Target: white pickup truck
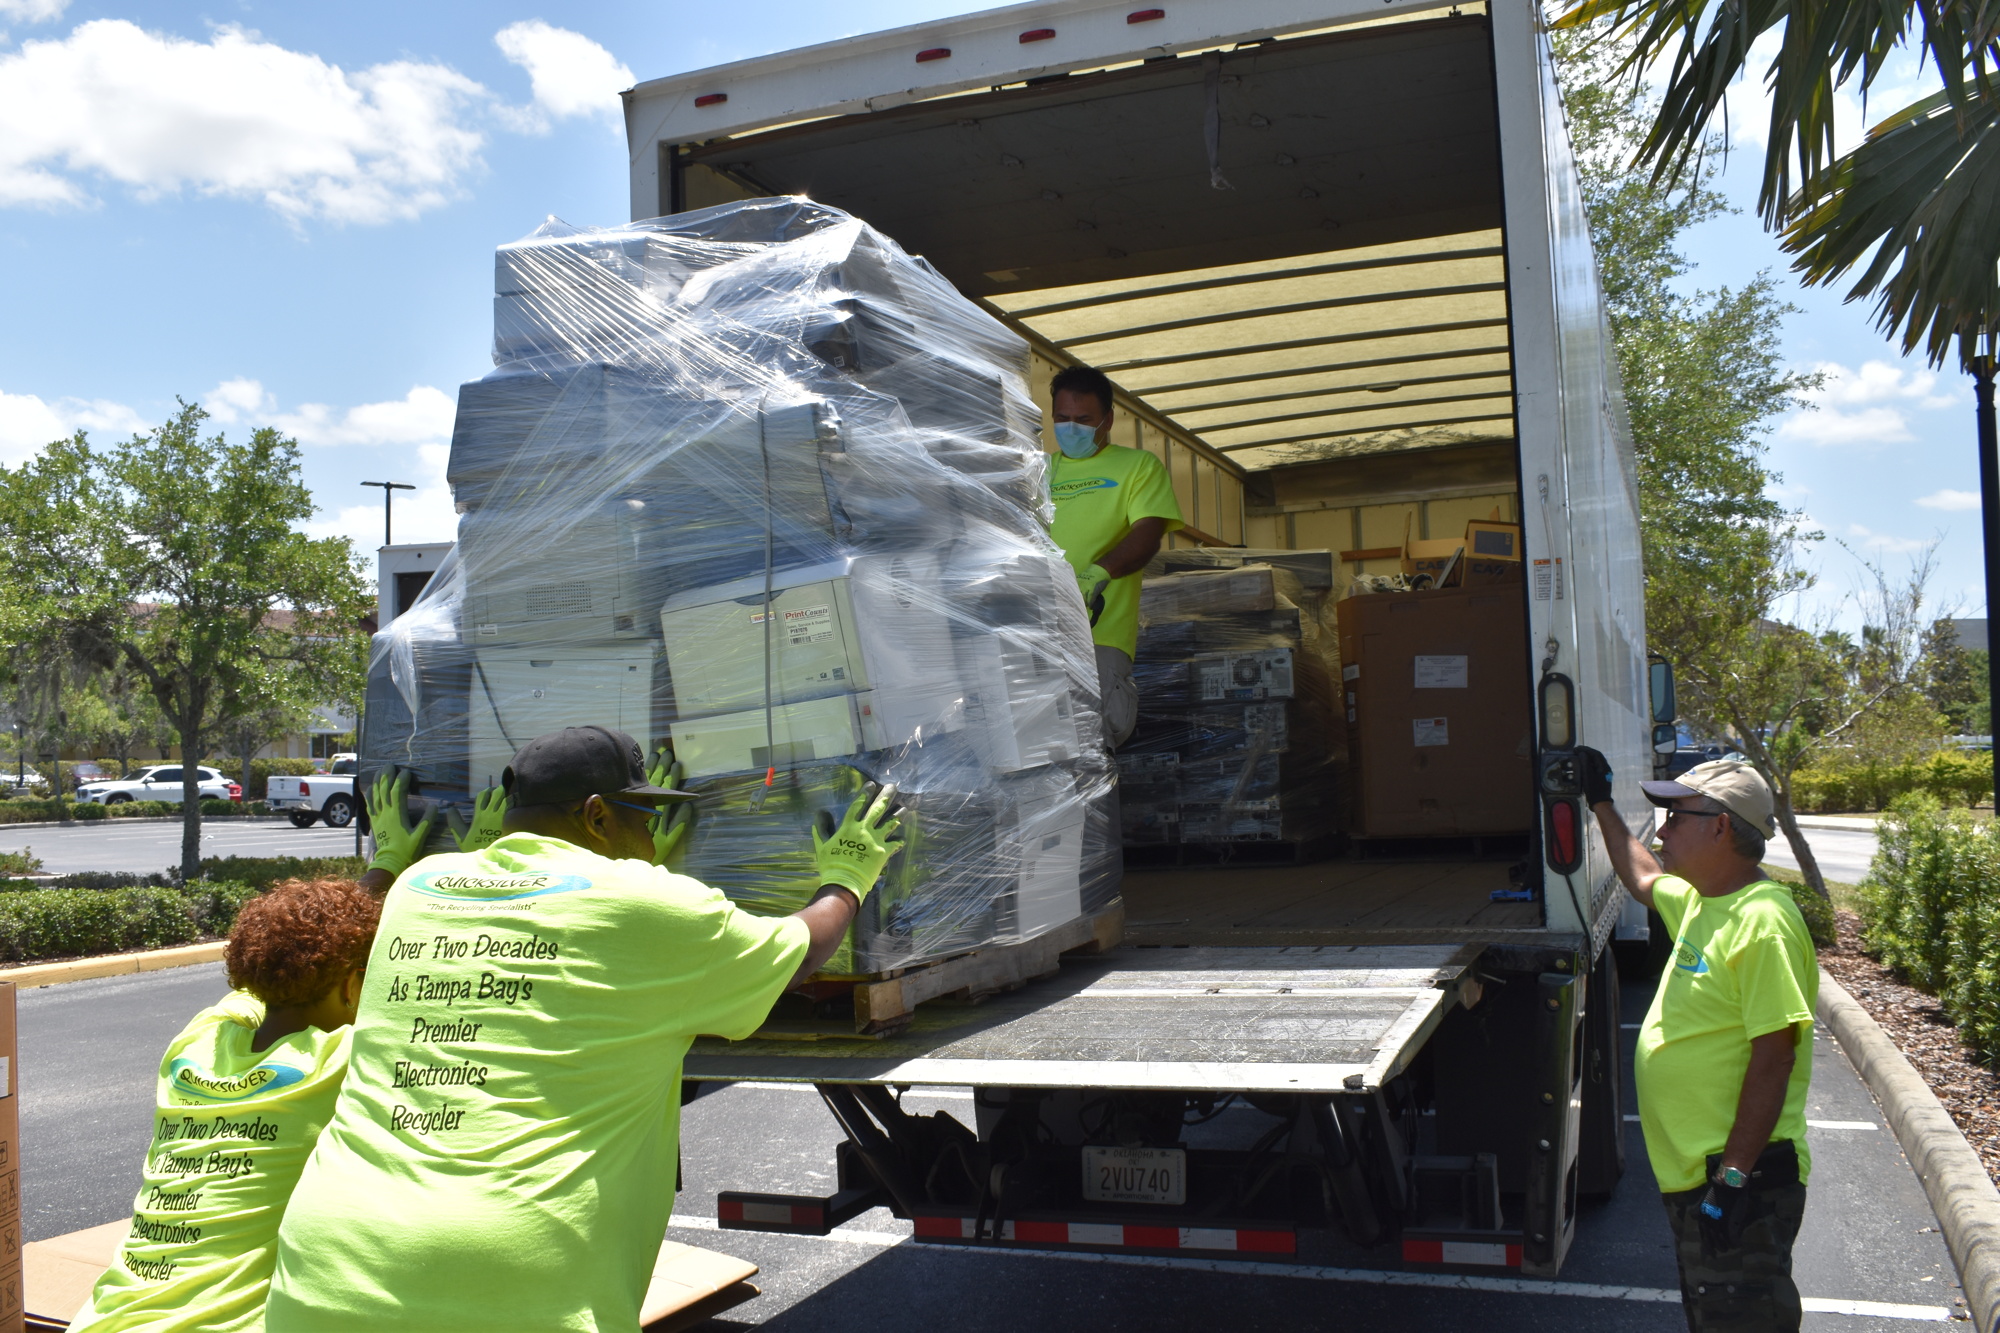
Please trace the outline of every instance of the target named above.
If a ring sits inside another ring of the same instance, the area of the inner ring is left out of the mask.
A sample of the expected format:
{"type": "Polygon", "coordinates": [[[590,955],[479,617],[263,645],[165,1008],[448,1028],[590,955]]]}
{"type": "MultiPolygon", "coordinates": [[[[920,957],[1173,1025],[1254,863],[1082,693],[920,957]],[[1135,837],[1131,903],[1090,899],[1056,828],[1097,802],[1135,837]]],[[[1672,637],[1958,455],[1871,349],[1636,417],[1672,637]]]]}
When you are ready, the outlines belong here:
{"type": "Polygon", "coordinates": [[[271,811],[286,813],[294,827],[307,828],[322,818],[329,827],[344,828],[349,826],[360,810],[360,804],[354,790],[357,762],[354,753],[333,755],[328,771],[304,776],[271,776],[267,781],[266,805],[271,811]]]}

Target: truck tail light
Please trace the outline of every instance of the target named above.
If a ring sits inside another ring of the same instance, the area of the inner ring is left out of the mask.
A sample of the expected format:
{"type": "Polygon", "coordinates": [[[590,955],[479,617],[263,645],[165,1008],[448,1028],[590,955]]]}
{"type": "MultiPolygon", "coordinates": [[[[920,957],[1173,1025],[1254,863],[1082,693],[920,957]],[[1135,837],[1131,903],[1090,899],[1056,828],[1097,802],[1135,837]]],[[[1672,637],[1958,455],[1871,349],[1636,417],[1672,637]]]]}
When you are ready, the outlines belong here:
{"type": "Polygon", "coordinates": [[[1020,44],[1025,44],[1053,39],[1056,35],[1056,30],[1052,28],[1038,28],[1021,33],[1018,40],[1020,44]]]}
{"type": "Polygon", "coordinates": [[[1540,688],[1541,732],[1543,749],[1568,750],[1575,746],[1574,693],[1571,681],[1561,674],[1549,673],[1543,677],[1540,688]]]}
{"type": "Polygon", "coordinates": [[[1164,18],[1165,12],[1163,8],[1152,8],[1135,11],[1128,14],[1126,20],[1127,24],[1135,24],[1159,20],[1164,18]]]}
{"type": "Polygon", "coordinates": [[[297,793],[301,796],[307,796],[311,795],[309,783],[301,782],[297,793]]]}
{"type": "Polygon", "coordinates": [[[921,63],[949,58],[952,54],[950,48],[946,47],[932,48],[919,51],[915,57],[916,62],[921,63]]]}
{"type": "Polygon", "coordinates": [[[1574,798],[1551,798],[1547,804],[1547,858],[1551,868],[1562,874],[1569,874],[1580,868],[1582,861],[1582,842],[1579,804],[1574,798]]]}
{"type": "Polygon", "coordinates": [[[726,103],[728,99],[727,93],[712,93],[698,96],[694,100],[694,107],[699,108],[726,103]]]}

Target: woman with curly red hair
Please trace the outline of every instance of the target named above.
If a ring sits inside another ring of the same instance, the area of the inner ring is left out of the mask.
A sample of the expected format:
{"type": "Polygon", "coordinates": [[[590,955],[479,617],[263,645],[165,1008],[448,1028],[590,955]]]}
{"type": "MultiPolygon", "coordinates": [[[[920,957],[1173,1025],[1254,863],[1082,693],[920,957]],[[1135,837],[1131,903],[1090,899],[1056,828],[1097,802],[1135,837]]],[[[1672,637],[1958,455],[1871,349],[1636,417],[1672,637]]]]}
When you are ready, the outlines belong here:
{"type": "Polygon", "coordinates": [[[278,1226],[304,1163],[331,1114],[347,1067],[352,1024],[380,912],[380,898],[350,880],[284,881],[244,905],[226,948],[226,966],[232,993],[194,1019],[170,1044],[160,1064],[154,1132],[128,1238],[71,1329],[102,1333],[176,1330],[239,1333],[263,1329],[266,1294],[275,1259],[278,1226]]]}

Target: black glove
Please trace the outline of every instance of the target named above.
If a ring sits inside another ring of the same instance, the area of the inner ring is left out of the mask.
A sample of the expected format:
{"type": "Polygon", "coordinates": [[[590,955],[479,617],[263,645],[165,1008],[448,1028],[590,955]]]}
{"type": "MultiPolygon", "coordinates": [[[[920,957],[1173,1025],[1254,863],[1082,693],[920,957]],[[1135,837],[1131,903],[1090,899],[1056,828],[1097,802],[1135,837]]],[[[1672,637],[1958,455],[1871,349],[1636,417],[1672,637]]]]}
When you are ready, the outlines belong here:
{"type": "Polygon", "coordinates": [[[1710,1185],[1699,1206],[1700,1211],[1699,1224],[1705,1258],[1712,1258],[1721,1253],[1736,1251],[1742,1247],[1744,1233],[1750,1220],[1750,1191],[1748,1187],[1731,1187],[1716,1179],[1710,1185]]]}
{"type": "Polygon", "coordinates": [[[1574,750],[1576,771],[1587,806],[1594,808],[1598,803],[1611,801],[1613,772],[1605,756],[1593,748],[1581,745],[1574,750]]]}

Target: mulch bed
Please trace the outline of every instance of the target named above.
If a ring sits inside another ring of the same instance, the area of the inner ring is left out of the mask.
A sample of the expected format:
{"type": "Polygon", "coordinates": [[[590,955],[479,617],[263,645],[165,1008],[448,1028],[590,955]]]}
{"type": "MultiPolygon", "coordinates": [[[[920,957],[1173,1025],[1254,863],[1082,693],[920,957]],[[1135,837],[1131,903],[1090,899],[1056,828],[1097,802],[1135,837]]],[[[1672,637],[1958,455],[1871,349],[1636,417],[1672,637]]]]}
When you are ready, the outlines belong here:
{"type": "Polygon", "coordinates": [[[1882,1027],[1930,1087],[1984,1163],[1990,1176],[2000,1183],[2000,1075],[1976,1063],[1961,1042],[1939,999],[1903,984],[1861,948],[1861,919],[1849,911],[1837,911],[1837,946],[1819,951],[1820,963],[1882,1027]]]}

